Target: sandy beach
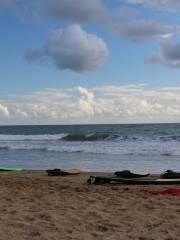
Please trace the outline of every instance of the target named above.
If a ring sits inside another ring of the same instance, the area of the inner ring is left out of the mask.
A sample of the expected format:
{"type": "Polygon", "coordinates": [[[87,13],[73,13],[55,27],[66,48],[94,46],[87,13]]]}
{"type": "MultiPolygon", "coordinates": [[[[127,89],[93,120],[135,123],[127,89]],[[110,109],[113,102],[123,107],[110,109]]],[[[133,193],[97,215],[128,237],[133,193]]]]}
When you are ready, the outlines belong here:
{"type": "MultiPolygon", "coordinates": [[[[19,173],[0,173],[0,180],[1,184],[0,193],[0,239],[5,240],[20,239],[57,240],[55,239],[68,240],[82,240],[86,239],[107,240],[131,239],[136,240],[179,240],[180,218],[180,197],[170,196],[155,196],[140,192],[140,186],[104,185],[87,185],[86,181],[91,173],[82,173],[77,176],[55,177],[47,176],[46,171],[24,171],[19,173]]],[[[165,189],[169,186],[147,186],[152,189],[165,189]]]]}

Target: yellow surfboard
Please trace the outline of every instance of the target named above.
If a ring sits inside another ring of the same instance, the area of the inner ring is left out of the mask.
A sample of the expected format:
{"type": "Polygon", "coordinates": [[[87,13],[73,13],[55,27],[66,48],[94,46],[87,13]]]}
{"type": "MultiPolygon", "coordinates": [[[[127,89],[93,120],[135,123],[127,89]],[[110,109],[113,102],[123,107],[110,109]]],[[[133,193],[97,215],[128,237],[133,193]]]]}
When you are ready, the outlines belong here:
{"type": "Polygon", "coordinates": [[[70,175],[75,175],[80,174],[80,169],[73,168],[71,169],[63,170],[66,172],[70,175]]]}

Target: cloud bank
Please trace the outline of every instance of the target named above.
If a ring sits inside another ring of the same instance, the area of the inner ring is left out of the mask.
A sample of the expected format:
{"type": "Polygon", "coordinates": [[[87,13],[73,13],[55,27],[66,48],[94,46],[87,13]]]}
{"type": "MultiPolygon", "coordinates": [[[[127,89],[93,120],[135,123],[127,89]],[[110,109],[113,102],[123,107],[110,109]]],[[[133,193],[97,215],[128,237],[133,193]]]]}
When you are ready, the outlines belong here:
{"type": "Polygon", "coordinates": [[[103,66],[107,59],[109,55],[109,53],[105,42],[94,34],[90,34],[86,32],[78,25],[73,25],[65,29],[55,30],[52,35],[46,43],[42,50],[28,50],[25,54],[25,58],[28,62],[32,62],[36,61],[41,62],[45,62],[44,59],[46,58],[50,60],[55,65],[57,69],[62,70],[70,70],[79,73],[90,72],[98,69],[103,66]]]}
{"type": "Polygon", "coordinates": [[[179,122],[180,118],[180,88],[176,87],[153,89],[148,89],[143,85],[125,85],[121,86],[104,86],[93,88],[86,88],[82,86],[64,89],[49,89],[38,92],[34,92],[28,95],[19,95],[12,99],[9,97],[8,102],[4,103],[3,98],[0,103],[0,124],[24,124],[25,121],[28,124],[47,124],[98,123],[130,123],[175,122],[179,122]]]}

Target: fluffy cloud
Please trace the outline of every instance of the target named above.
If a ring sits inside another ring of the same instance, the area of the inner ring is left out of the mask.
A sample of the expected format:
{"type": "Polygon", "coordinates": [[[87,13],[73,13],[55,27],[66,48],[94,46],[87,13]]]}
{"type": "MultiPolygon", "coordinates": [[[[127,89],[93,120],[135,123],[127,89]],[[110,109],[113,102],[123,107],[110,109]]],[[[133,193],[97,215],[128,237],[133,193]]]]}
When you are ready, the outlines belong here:
{"type": "Polygon", "coordinates": [[[80,73],[91,71],[93,71],[99,68],[104,64],[108,57],[109,53],[106,45],[104,41],[100,38],[93,34],[86,33],[79,25],[73,25],[63,30],[54,31],[52,35],[45,45],[43,50],[28,50],[25,54],[25,59],[28,61],[40,61],[46,58],[51,59],[52,63],[56,66],[57,69],[62,70],[68,69],[75,72],[80,73]]]}
{"type": "Polygon", "coordinates": [[[10,96],[7,103],[6,103],[1,100],[0,109],[0,113],[3,117],[0,118],[0,124],[13,124],[11,123],[22,124],[25,120],[27,124],[38,124],[83,123],[124,123],[147,122],[179,122],[180,116],[180,88],[176,87],[155,89],[148,89],[142,85],[125,85],[123,86],[105,86],[88,89],[82,86],[68,89],[51,89],[30,94],[31,95],[18,96],[11,101],[10,96]]]}
{"type": "Polygon", "coordinates": [[[4,116],[5,117],[9,117],[10,115],[9,111],[7,107],[8,106],[5,106],[1,104],[0,105],[0,114],[4,116]]]}
{"type": "Polygon", "coordinates": [[[156,9],[169,11],[173,10],[174,11],[180,10],[180,1],[178,0],[128,0],[129,3],[136,4],[144,4],[148,6],[156,8],[156,9]]]}
{"type": "Polygon", "coordinates": [[[170,42],[164,42],[162,43],[161,44],[161,52],[153,55],[148,59],[147,58],[146,63],[155,63],[153,64],[159,63],[163,64],[170,68],[180,68],[180,43],[176,43],[174,44],[170,42]]]}
{"type": "MultiPolygon", "coordinates": [[[[137,4],[144,4],[165,9],[174,9],[180,7],[180,3],[179,0],[127,0],[121,1],[120,8],[119,10],[113,11],[107,8],[102,0],[92,0],[90,1],[78,0],[11,0],[0,0],[0,9],[12,11],[17,15],[28,15],[35,16],[33,15],[43,16],[48,19],[50,17],[59,21],[78,23],[83,24],[88,23],[95,24],[99,24],[111,34],[120,38],[124,38],[130,41],[138,42],[157,41],[166,39],[180,33],[180,26],[176,26],[164,25],[157,21],[144,19],[138,16],[139,10],[129,7],[124,3],[137,4]]],[[[25,58],[28,62],[37,62],[41,64],[47,64],[51,63],[59,70],[68,70],[79,73],[89,72],[94,71],[103,66],[109,55],[109,53],[105,42],[100,38],[94,34],[86,33],[80,26],[76,24],[65,29],[61,29],[53,32],[52,36],[47,40],[42,49],[32,49],[26,51],[25,58]]],[[[179,61],[170,60],[166,55],[166,51],[167,47],[162,47],[162,53],[154,55],[147,61],[152,63],[157,62],[162,62],[166,65],[172,67],[179,67],[179,61]]]]}

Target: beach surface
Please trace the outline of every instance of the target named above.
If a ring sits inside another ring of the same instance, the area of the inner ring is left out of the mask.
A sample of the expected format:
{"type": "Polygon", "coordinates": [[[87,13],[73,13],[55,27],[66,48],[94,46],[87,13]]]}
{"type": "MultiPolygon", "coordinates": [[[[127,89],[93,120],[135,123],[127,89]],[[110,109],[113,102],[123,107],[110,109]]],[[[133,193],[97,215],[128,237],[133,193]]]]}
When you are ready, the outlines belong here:
{"type": "MultiPolygon", "coordinates": [[[[180,226],[180,196],[170,196],[162,195],[155,196],[145,193],[139,191],[142,186],[134,186],[115,184],[117,185],[87,185],[86,181],[91,174],[98,175],[98,173],[82,173],[76,176],[69,176],[61,177],[47,176],[46,171],[24,171],[17,173],[0,173],[0,181],[1,185],[0,190],[0,240],[24,239],[53,240],[59,239],[64,240],[92,240],[127,240],[131,239],[136,240],[179,240],[180,226]]],[[[170,186],[145,186],[147,188],[159,190],[168,188],[170,186]]]]}

